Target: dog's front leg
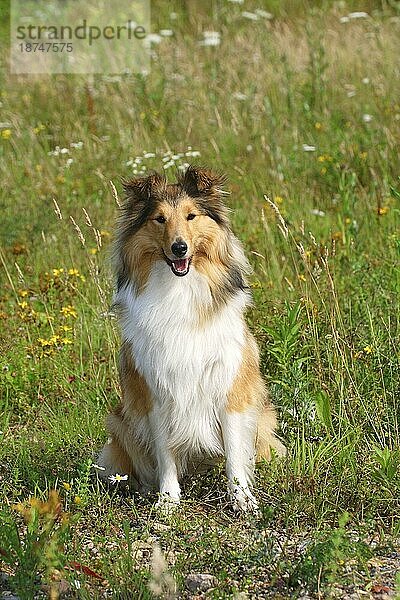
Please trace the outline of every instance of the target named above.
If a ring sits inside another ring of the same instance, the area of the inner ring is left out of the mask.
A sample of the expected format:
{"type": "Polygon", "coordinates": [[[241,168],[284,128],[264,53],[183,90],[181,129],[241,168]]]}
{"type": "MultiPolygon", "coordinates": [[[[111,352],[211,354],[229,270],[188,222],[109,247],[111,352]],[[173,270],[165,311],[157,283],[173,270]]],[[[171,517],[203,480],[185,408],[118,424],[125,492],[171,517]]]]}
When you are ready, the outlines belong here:
{"type": "Polygon", "coordinates": [[[158,407],[154,406],[149,416],[150,423],[152,434],[154,454],[156,462],[158,474],[160,498],[157,504],[159,506],[169,504],[167,503],[179,504],[181,492],[178,480],[177,465],[173,454],[168,444],[168,433],[162,425],[163,420],[158,407]]]}
{"type": "Polygon", "coordinates": [[[229,493],[233,502],[233,506],[235,510],[251,510],[256,511],[258,507],[257,502],[251,491],[251,485],[254,469],[254,441],[253,428],[251,427],[246,414],[241,412],[224,412],[221,420],[221,424],[224,447],[226,462],[226,472],[228,480],[229,493]]]}

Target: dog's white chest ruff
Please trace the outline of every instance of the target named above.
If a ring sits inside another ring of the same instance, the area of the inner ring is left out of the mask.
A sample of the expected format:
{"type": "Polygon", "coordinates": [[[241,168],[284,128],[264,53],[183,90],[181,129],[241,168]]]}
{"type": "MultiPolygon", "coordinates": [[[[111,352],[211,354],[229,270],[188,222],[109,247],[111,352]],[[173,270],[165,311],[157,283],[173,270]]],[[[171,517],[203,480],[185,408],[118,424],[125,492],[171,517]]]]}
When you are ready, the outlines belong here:
{"type": "Polygon", "coordinates": [[[248,300],[247,293],[240,292],[225,306],[203,324],[199,325],[199,306],[211,307],[211,296],[207,280],[192,267],[185,277],[175,277],[165,263],[159,262],[154,265],[144,291],[137,296],[130,286],[119,292],[116,299],[123,307],[121,323],[123,338],[131,343],[136,367],[146,381],[158,406],[170,439],[171,446],[221,452],[221,441],[219,431],[219,412],[225,402],[241,363],[244,338],[243,310],[248,300]]]}

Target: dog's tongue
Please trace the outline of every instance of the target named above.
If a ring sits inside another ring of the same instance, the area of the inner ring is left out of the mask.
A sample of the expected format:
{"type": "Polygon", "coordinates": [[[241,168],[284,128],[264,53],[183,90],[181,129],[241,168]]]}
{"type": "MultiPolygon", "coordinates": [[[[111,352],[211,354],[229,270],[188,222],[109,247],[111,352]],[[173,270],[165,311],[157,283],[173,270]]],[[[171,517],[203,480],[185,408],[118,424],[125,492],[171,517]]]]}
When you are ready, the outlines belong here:
{"type": "Polygon", "coordinates": [[[188,266],[189,259],[185,258],[185,259],[174,260],[173,262],[174,268],[177,272],[184,272],[187,270],[188,266]]]}

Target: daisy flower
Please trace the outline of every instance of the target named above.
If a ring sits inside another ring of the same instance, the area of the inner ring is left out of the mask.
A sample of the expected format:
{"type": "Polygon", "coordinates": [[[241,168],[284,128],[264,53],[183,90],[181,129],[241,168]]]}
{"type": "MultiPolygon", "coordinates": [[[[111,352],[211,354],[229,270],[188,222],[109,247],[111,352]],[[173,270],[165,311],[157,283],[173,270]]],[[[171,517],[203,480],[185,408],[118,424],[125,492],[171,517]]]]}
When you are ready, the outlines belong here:
{"type": "Polygon", "coordinates": [[[128,475],[121,475],[117,473],[115,475],[111,475],[109,476],[109,480],[114,484],[118,483],[122,481],[126,481],[128,479],[128,475]]]}

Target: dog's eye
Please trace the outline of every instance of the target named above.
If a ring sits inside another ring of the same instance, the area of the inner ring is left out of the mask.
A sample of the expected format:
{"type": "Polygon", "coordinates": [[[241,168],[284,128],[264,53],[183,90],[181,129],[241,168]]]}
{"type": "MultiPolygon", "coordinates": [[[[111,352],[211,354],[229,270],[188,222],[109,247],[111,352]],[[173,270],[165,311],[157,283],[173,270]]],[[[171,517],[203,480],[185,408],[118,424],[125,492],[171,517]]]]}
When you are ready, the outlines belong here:
{"type": "Polygon", "coordinates": [[[164,216],[161,215],[157,217],[156,216],[155,221],[156,221],[161,224],[166,222],[166,220],[164,216]]]}
{"type": "Polygon", "coordinates": [[[187,216],[187,220],[193,220],[196,216],[195,214],[191,213],[187,216]]]}

